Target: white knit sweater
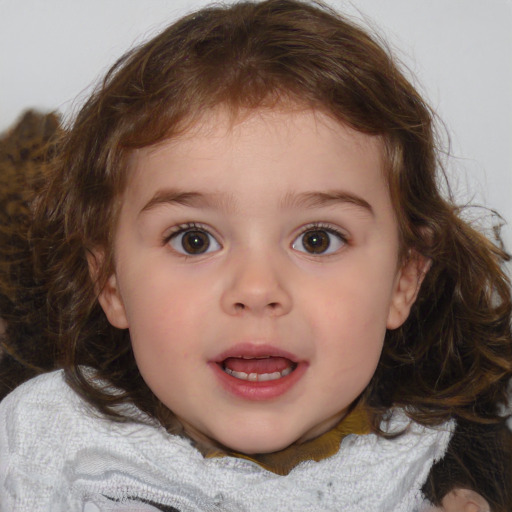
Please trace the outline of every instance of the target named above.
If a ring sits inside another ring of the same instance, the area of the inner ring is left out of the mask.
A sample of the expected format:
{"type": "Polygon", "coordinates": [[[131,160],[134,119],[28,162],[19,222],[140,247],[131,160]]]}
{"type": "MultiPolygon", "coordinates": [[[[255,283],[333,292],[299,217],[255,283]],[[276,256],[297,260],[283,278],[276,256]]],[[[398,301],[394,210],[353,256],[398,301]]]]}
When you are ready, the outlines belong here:
{"type": "MultiPolygon", "coordinates": [[[[131,423],[116,424],[93,413],[65,383],[61,371],[38,377],[19,387],[0,404],[0,512],[92,512],[167,511],[176,509],[181,512],[287,511],[410,512],[428,510],[420,491],[434,461],[443,455],[451,435],[452,424],[434,430],[413,424],[408,433],[390,441],[374,435],[350,435],[344,439],[337,454],[319,462],[303,461],[286,476],[278,476],[247,460],[230,457],[206,459],[185,439],[169,434],[161,427],[131,423]]],[[[406,426],[406,418],[397,412],[392,423],[393,429],[406,426]]]]}

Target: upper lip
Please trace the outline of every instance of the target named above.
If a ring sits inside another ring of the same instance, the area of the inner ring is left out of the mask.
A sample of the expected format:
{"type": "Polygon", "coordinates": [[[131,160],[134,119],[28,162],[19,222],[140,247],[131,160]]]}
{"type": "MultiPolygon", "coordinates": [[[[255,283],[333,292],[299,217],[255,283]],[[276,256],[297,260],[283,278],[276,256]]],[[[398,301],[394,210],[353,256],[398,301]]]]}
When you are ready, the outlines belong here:
{"type": "Polygon", "coordinates": [[[247,343],[240,343],[230,347],[230,348],[224,351],[213,359],[213,362],[217,363],[221,363],[228,358],[250,358],[273,357],[280,357],[288,359],[294,363],[300,362],[297,356],[287,351],[269,344],[247,343]]]}

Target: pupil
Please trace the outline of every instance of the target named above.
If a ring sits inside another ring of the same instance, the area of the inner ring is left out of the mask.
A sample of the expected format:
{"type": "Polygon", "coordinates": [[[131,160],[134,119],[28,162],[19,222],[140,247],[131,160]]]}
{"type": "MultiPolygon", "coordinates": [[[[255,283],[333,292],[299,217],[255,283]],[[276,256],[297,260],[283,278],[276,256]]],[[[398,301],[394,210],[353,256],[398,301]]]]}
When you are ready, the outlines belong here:
{"type": "Polygon", "coordinates": [[[313,253],[320,253],[325,252],[328,248],[330,244],[330,240],[328,234],[324,231],[311,231],[305,235],[303,240],[303,244],[307,251],[313,253]]]}
{"type": "Polygon", "coordinates": [[[206,252],[210,244],[208,237],[204,232],[198,231],[190,231],[183,236],[182,240],[182,244],[185,251],[192,254],[200,254],[206,252]]]}

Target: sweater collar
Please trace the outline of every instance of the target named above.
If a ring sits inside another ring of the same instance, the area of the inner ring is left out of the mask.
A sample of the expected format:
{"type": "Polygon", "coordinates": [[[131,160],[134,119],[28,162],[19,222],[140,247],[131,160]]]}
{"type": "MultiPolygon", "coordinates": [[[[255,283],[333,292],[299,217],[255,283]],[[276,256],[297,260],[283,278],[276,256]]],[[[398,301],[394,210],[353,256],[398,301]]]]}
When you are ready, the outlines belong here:
{"type": "Polygon", "coordinates": [[[362,406],[358,405],[334,427],[330,430],[316,438],[302,443],[295,443],[280,451],[269,453],[248,455],[224,449],[201,446],[196,446],[205,458],[210,458],[231,456],[253,461],[265,469],[279,475],[286,475],[301,462],[309,460],[319,461],[328,458],[338,452],[342,441],[348,434],[357,434],[362,435],[370,433],[371,429],[366,411],[362,406]]]}

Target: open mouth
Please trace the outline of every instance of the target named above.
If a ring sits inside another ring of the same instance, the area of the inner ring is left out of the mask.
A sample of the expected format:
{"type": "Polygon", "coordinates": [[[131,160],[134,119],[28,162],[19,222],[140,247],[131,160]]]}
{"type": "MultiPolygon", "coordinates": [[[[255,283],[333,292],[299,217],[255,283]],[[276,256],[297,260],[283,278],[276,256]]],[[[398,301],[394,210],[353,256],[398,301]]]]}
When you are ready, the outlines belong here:
{"type": "Polygon", "coordinates": [[[240,357],[228,357],[220,363],[222,370],[229,375],[239,380],[251,382],[267,382],[281,379],[292,373],[296,368],[298,364],[285,357],[275,356],[265,356],[251,357],[244,356],[240,357]]]}
{"type": "Polygon", "coordinates": [[[248,343],[240,343],[232,346],[210,361],[215,374],[224,390],[233,395],[244,400],[256,401],[273,400],[289,392],[304,376],[309,366],[309,362],[292,353],[270,344],[248,343]]]}

